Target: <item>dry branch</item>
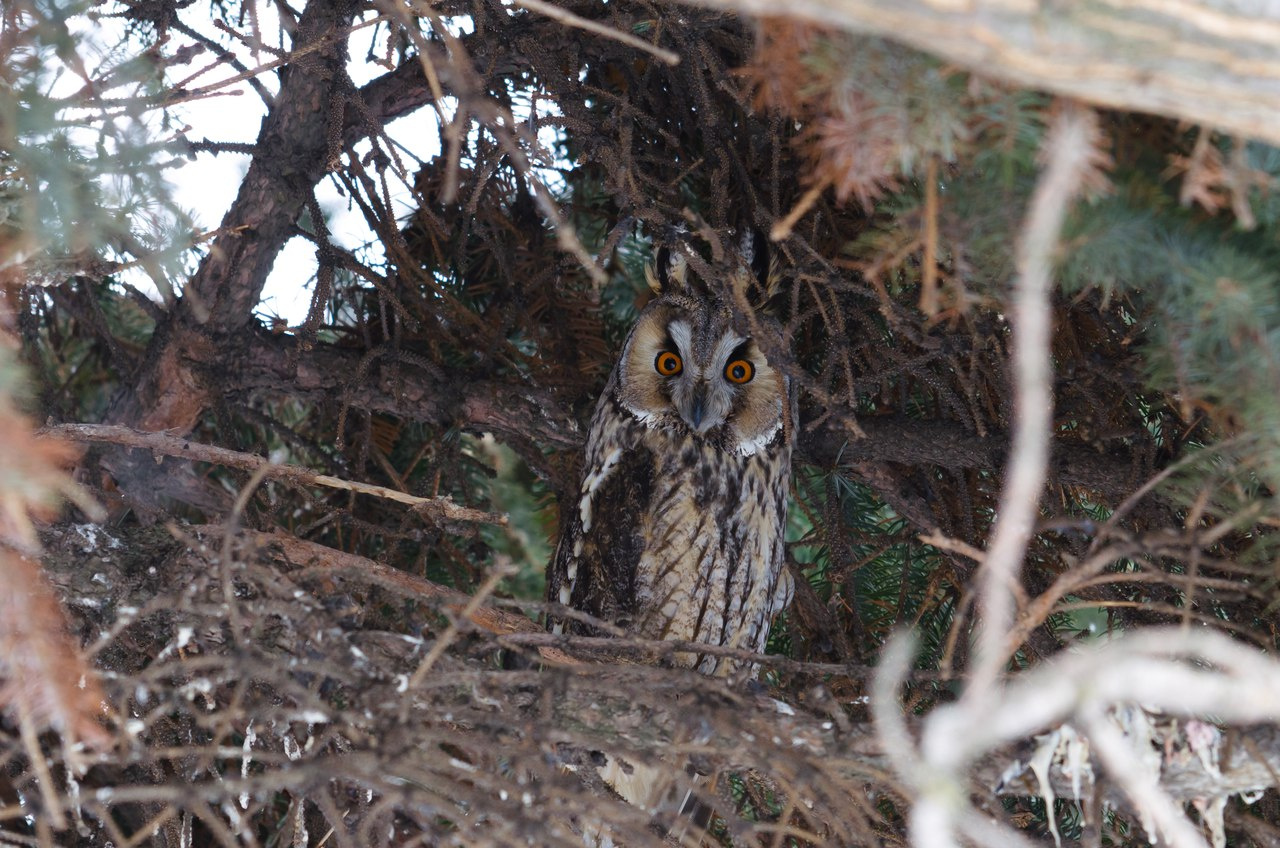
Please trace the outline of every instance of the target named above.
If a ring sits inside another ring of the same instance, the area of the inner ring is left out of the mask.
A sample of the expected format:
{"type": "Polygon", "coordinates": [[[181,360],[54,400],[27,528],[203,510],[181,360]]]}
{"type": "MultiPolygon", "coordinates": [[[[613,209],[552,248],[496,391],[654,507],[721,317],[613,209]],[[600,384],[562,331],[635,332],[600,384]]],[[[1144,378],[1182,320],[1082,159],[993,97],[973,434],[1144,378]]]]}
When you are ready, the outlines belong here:
{"type": "Polygon", "coordinates": [[[567,10],[542,0],[517,0],[518,5],[548,17],[570,27],[579,28],[608,39],[612,39],[647,53],[670,65],[676,65],[680,60],[679,55],[669,50],[663,49],[630,34],[602,25],[595,21],[581,17],[567,10]]]}
{"type": "MultiPolygon", "coordinates": [[[[650,662],[661,660],[682,652],[697,651],[814,677],[833,675],[867,677],[871,669],[847,664],[801,662],[777,655],[759,655],[743,649],[683,641],[558,635],[550,633],[527,617],[482,605],[467,612],[466,617],[472,624],[502,639],[501,644],[536,648],[546,662],[576,666],[584,661],[578,657],[611,657],[617,659],[639,656],[650,662]]],[[[327,575],[380,585],[409,596],[441,604],[443,609],[455,615],[466,612],[473,600],[472,596],[367,558],[296,538],[286,533],[243,530],[245,534],[269,552],[278,550],[290,564],[302,568],[295,576],[327,575]]],[[[593,622],[608,627],[607,622],[593,622]]]]}
{"type": "MultiPolygon", "coordinates": [[[[1051,729],[1054,735],[1035,737],[1046,767],[1060,764],[1075,770],[1077,786],[1094,784],[1095,772],[1105,771],[1112,782],[1109,793],[1124,792],[1130,808],[1141,812],[1150,832],[1181,846],[1202,846],[1204,842],[1180,809],[1189,800],[1208,803],[1274,786],[1278,775],[1274,756],[1261,752],[1275,740],[1280,713],[1280,663],[1211,629],[1151,628],[1075,654],[1062,654],[1011,681],[976,724],[964,702],[936,709],[925,719],[922,752],[934,761],[899,757],[916,779],[927,772],[937,777],[937,752],[945,750],[950,761],[974,761],[1017,740],[1051,729]],[[1068,755],[1058,734],[1068,723],[1080,729],[1090,746],[1068,755]],[[1231,729],[1224,732],[1195,718],[1211,715],[1231,729]],[[1083,774],[1079,763],[1090,764],[1096,760],[1103,767],[1083,774]]],[[[966,812],[937,796],[918,801],[912,816],[933,844],[944,844],[966,812]]],[[[880,712],[889,707],[885,681],[878,682],[880,712]]],[[[921,791],[941,792],[938,783],[926,783],[921,791]]],[[[905,639],[890,654],[901,661],[905,639]]],[[[1211,830],[1222,827],[1220,816],[1207,822],[1211,830]]],[[[1027,780],[1020,764],[1009,773],[1027,780]]],[[[899,662],[887,676],[903,671],[899,662]]]]}
{"type": "Polygon", "coordinates": [[[1053,365],[1050,352],[1052,271],[1060,232],[1072,202],[1097,181],[1099,127],[1094,112],[1069,103],[1059,103],[1047,136],[1042,156],[1045,167],[1033,194],[1016,253],[1017,273],[1012,300],[1012,364],[1015,412],[1014,431],[995,523],[983,565],[979,601],[981,624],[977,661],[964,696],[973,703],[975,720],[985,711],[1007,659],[1004,642],[1014,616],[1014,586],[1021,580],[1022,562],[1032,537],[1047,476],[1053,421],[1053,365]]]}
{"type": "MultiPolygon", "coordinates": [[[[1059,103],[1041,153],[1044,166],[1029,206],[1017,249],[1017,276],[1012,297],[1014,430],[995,523],[983,561],[978,591],[980,618],[976,660],[960,702],[937,710],[925,719],[919,761],[899,753],[898,767],[904,778],[915,783],[916,798],[911,814],[911,833],[917,844],[947,846],[971,830],[976,813],[953,801],[974,749],[967,746],[973,730],[990,722],[993,708],[1007,699],[1001,682],[1007,659],[1005,644],[1014,621],[1015,590],[1021,587],[1022,563],[1034,532],[1047,475],[1053,419],[1050,298],[1053,260],[1063,222],[1073,200],[1098,181],[1097,120],[1092,111],[1070,103],[1059,103]]],[[[878,682],[877,709],[887,749],[901,747],[901,721],[887,714],[897,708],[886,690],[887,682],[878,682]]],[[[901,673],[901,645],[893,662],[886,660],[886,677],[901,673]]]]}
{"type": "Polygon", "coordinates": [[[410,505],[415,511],[437,520],[487,523],[501,525],[507,524],[507,516],[457,505],[448,497],[421,497],[380,486],[337,478],[292,465],[274,463],[260,456],[201,443],[163,433],[145,432],[121,426],[78,423],[54,425],[43,429],[40,434],[78,441],[107,443],[134,449],[148,450],[157,455],[172,456],[265,474],[269,478],[283,480],[301,485],[318,485],[370,495],[410,505]]]}
{"type": "MultiPolygon", "coordinates": [[[[461,425],[475,431],[522,437],[561,449],[579,449],[582,436],[579,424],[548,391],[524,383],[496,380],[472,381],[462,385],[444,375],[411,365],[374,368],[369,379],[351,380],[359,364],[356,353],[322,345],[305,351],[297,339],[262,335],[235,356],[221,387],[224,393],[267,396],[286,392],[295,397],[319,401],[338,396],[356,408],[445,425],[461,425]]],[[[903,416],[885,416],[859,421],[864,437],[856,438],[836,420],[802,426],[799,446],[806,460],[824,468],[844,464],[885,495],[902,494],[896,474],[888,474],[882,482],[875,474],[883,462],[957,469],[999,470],[1004,466],[1009,436],[999,430],[976,436],[951,422],[922,420],[903,416]]],[[[1105,451],[1070,443],[1055,445],[1051,480],[1056,485],[1081,487],[1118,499],[1133,491],[1138,457],[1120,450],[1105,451]]]]}
{"type": "Polygon", "coordinates": [[[983,75],[1109,107],[1170,116],[1272,143],[1280,143],[1280,56],[1276,50],[1280,19],[1275,10],[1211,0],[1111,0],[1101,3],[1044,4],[1023,0],[801,0],[781,6],[768,0],[693,0],[701,5],[764,16],[784,15],[824,25],[891,39],[938,56],[983,75]]]}
{"type": "MultiPolygon", "coordinates": [[[[201,756],[233,763],[223,774],[197,772],[193,780],[167,778],[163,768],[80,787],[91,821],[146,805],[150,813],[249,802],[244,815],[265,814],[281,790],[322,804],[334,785],[357,788],[430,832],[430,816],[456,816],[459,799],[473,812],[461,820],[469,843],[574,845],[571,830],[549,830],[545,812],[556,811],[562,823],[588,809],[612,816],[638,835],[629,845],[658,845],[646,831],[647,819],[564,773],[562,762],[581,762],[590,750],[620,751],[641,761],[688,756],[702,768],[755,774],[810,809],[807,826],[830,844],[868,844],[851,807],[870,784],[892,794],[884,749],[819,680],[807,689],[802,702],[786,708],[739,685],[665,667],[576,661],[533,672],[501,672],[480,658],[513,632],[522,643],[551,639],[577,656],[591,656],[599,641],[543,634],[524,617],[479,607],[471,620],[478,631],[451,645],[418,689],[399,688],[441,632],[433,624],[417,636],[337,623],[334,599],[355,596],[372,608],[386,603],[353,590],[353,585],[380,586],[456,615],[472,598],[355,556],[279,534],[242,531],[218,554],[226,529],[212,526],[190,530],[201,542],[166,556],[158,587],[127,580],[127,556],[157,561],[153,542],[67,528],[47,544],[69,607],[93,629],[103,626],[95,618],[125,605],[141,611],[99,654],[122,705],[142,690],[162,699],[160,709],[144,712],[146,755],[161,763],[201,756]],[[240,617],[275,623],[243,643],[222,639],[227,612],[214,558],[232,552],[240,617]],[[168,724],[188,712],[206,727],[257,728],[249,743],[168,724]],[[134,669],[130,652],[153,651],[154,643],[185,646],[185,654],[168,648],[134,669]],[[76,565],[87,543],[94,547],[96,577],[76,565]],[[525,793],[544,816],[525,820],[518,799],[525,793]],[[208,698],[170,695],[171,679],[208,698]]],[[[1045,790],[1026,766],[1038,745],[1028,738],[1095,706],[1109,707],[1141,693],[1170,712],[1152,719],[1153,737],[1127,737],[1163,753],[1160,790],[1180,801],[1273,786],[1280,771],[1280,738],[1273,725],[1248,726],[1275,715],[1280,665],[1211,634],[1180,635],[1175,630],[1057,658],[1016,680],[981,732],[963,737],[974,753],[973,784],[1006,795],[1038,795],[1045,790]],[[1176,716],[1213,707],[1224,697],[1237,702],[1227,716],[1240,728],[1210,739],[1202,726],[1192,734],[1176,716]],[[1196,703],[1184,703],[1185,674],[1195,675],[1196,703]],[[1237,697],[1247,679],[1250,697],[1237,697]]],[[[1045,779],[1059,797],[1073,797],[1073,780],[1064,758],[1051,762],[1045,779]]],[[[371,810],[333,820],[346,840],[360,844],[371,810]]],[[[776,824],[735,819],[745,840],[767,835],[776,824]]],[[[1093,794],[1095,774],[1078,779],[1082,796],[1093,794]]],[[[113,775],[109,756],[100,762],[95,781],[113,775]]],[[[909,751],[918,728],[904,723],[904,743],[909,751]]],[[[1122,802],[1104,783],[1103,797],[1122,802]]]]}
{"type": "Polygon", "coordinates": [[[250,325],[262,287],[281,247],[293,235],[295,223],[314,187],[329,165],[332,139],[341,139],[342,127],[329,127],[334,97],[344,97],[350,82],[345,72],[346,40],[334,36],[349,27],[354,6],[311,0],[298,21],[292,49],[300,61],[287,67],[275,107],[267,114],[256,142],[256,153],[212,247],[187,285],[168,323],[153,335],[147,366],[130,395],[121,399],[112,413],[112,421],[151,431],[175,430],[186,434],[209,402],[208,390],[192,363],[212,360],[217,338],[250,325]]]}

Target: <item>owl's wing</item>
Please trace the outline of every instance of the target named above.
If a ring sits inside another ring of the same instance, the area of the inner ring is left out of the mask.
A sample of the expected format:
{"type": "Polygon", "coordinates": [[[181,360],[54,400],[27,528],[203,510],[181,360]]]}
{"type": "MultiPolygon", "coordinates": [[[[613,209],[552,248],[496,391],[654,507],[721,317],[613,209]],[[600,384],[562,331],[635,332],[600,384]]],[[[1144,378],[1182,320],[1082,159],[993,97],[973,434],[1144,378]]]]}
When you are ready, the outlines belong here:
{"type": "MultiPolygon", "coordinates": [[[[548,599],[625,627],[636,611],[636,571],[645,543],[645,520],[652,495],[654,466],[652,452],[638,439],[607,438],[593,439],[586,458],[583,479],[576,501],[569,503],[561,537],[548,572],[548,599]]],[[[552,616],[553,632],[588,632],[590,628],[561,621],[552,616]]],[[[600,435],[593,426],[593,436],[600,435]]]]}

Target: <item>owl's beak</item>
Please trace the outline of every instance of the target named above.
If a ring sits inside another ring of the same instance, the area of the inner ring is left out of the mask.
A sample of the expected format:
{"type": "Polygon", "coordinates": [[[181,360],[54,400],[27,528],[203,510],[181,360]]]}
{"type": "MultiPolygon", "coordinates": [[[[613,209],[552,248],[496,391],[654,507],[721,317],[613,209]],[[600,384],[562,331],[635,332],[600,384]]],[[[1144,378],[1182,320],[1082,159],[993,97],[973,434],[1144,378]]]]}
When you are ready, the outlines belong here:
{"type": "Polygon", "coordinates": [[[687,418],[687,422],[696,432],[700,433],[704,431],[703,422],[706,409],[706,388],[700,385],[694,389],[692,396],[687,418]]]}

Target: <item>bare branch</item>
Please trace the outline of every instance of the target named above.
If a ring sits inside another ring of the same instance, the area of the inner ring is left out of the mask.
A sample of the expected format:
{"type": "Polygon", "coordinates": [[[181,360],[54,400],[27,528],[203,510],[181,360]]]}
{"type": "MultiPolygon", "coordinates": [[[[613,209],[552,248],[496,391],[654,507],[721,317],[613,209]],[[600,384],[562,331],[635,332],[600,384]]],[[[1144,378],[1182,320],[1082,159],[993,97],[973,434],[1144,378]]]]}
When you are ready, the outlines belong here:
{"type": "Polygon", "coordinates": [[[1018,272],[1013,297],[1013,377],[1015,400],[1015,421],[1010,455],[994,528],[982,569],[979,599],[981,625],[976,664],[964,696],[978,713],[993,692],[1007,658],[1005,639],[1014,615],[1012,586],[1018,581],[1022,560],[1033,531],[1046,478],[1053,419],[1050,305],[1052,270],[1060,230],[1072,200],[1096,180],[1098,127],[1094,112],[1069,103],[1061,103],[1045,142],[1043,158],[1047,164],[1033,195],[1016,254],[1018,272]]]}
{"type": "Polygon", "coordinates": [[[78,423],[56,425],[43,429],[40,433],[78,441],[109,443],[125,447],[148,450],[156,454],[173,456],[266,474],[270,478],[283,480],[302,485],[317,485],[371,495],[409,505],[422,514],[445,521],[474,522],[507,525],[507,516],[460,506],[447,497],[425,498],[375,485],[337,478],[297,466],[274,463],[263,457],[197,442],[168,434],[134,430],[123,426],[78,423]]]}
{"type": "Polygon", "coordinates": [[[595,21],[578,16],[567,10],[542,0],[517,0],[517,5],[546,16],[563,24],[614,40],[652,55],[669,65],[679,64],[680,59],[679,55],[669,50],[661,48],[627,33],[602,25],[595,21]]]}
{"type": "MultiPolygon", "coordinates": [[[[963,781],[961,770],[976,751],[973,742],[978,725],[989,726],[995,704],[1007,700],[1000,687],[1008,632],[1013,624],[1014,598],[1027,545],[1032,536],[1045,483],[1052,428],[1052,368],[1050,356],[1050,294],[1052,265],[1059,234],[1069,205],[1078,194],[1097,179],[1097,123],[1092,112],[1071,104],[1060,104],[1042,150],[1046,165],[1032,197],[1016,256],[1018,273],[1012,304],[1013,343],[1012,364],[1015,401],[1014,433],[995,524],[979,578],[978,600],[981,618],[976,663],[960,702],[934,711],[927,719],[921,745],[922,765],[906,773],[915,777],[919,797],[910,822],[917,844],[941,847],[958,844],[956,835],[968,818],[967,806],[954,797],[963,781]]],[[[883,723],[888,704],[881,704],[878,713],[883,723]]],[[[882,686],[898,686],[887,680],[882,686]]]]}

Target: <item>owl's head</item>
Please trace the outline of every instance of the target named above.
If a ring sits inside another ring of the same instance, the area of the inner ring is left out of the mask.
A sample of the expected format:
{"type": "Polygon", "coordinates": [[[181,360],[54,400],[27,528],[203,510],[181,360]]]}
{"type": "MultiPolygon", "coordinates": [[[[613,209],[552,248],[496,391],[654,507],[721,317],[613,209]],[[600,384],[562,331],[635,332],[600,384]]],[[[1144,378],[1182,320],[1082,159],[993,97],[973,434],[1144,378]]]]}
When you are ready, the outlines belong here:
{"type": "MultiPolygon", "coordinates": [[[[690,266],[689,258],[679,252],[661,252],[649,280],[657,296],[643,309],[625,344],[615,374],[615,390],[622,405],[647,427],[682,431],[747,456],[769,445],[788,423],[789,387],[785,376],[771,366],[747,328],[754,322],[734,321],[734,302],[747,303],[747,297],[733,298],[733,292],[762,291],[760,284],[768,274],[752,268],[751,255],[735,254],[720,280],[704,280],[690,266]]],[[[713,270],[699,260],[698,265],[708,271],[713,270]]]]}

